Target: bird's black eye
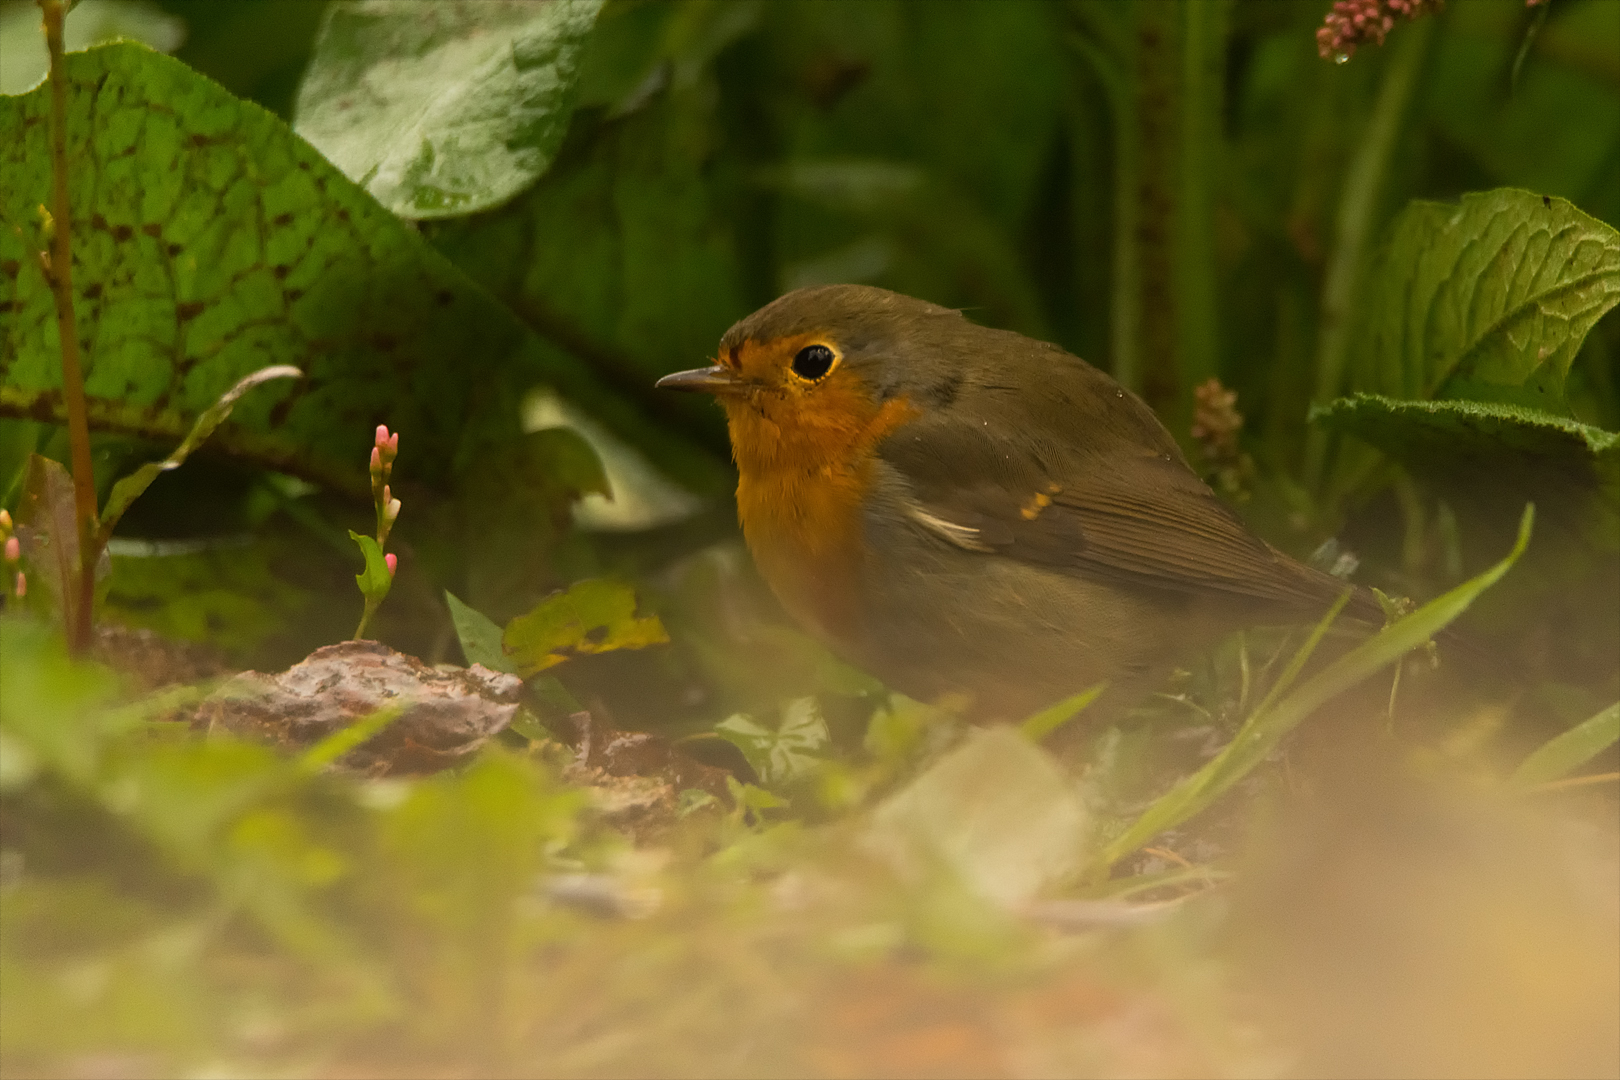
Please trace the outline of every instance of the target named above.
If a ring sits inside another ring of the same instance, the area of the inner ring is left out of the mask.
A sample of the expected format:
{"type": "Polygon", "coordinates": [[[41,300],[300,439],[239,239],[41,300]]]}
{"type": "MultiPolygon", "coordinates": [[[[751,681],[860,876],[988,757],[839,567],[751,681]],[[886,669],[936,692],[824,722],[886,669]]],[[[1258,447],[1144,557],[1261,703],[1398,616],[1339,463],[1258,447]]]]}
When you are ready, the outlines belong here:
{"type": "Polygon", "coordinates": [[[813,382],[825,376],[832,368],[836,360],[835,354],[827,345],[813,344],[802,348],[794,357],[791,367],[794,373],[805,380],[813,382]]]}

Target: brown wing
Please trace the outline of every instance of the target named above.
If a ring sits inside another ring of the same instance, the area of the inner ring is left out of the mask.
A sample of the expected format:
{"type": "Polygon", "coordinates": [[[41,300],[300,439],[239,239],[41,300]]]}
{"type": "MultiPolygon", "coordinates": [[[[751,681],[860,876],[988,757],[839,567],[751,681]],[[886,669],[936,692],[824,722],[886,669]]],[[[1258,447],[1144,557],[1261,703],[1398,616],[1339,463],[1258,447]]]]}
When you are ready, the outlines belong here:
{"type": "MultiPolygon", "coordinates": [[[[906,426],[880,447],[880,457],[900,474],[908,488],[919,526],[958,546],[1127,585],[1184,594],[1221,594],[1292,612],[1319,611],[1342,592],[1344,583],[1295,562],[1252,534],[1186,466],[1161,428],[1149,440],[1114,436],[1110,445],[1078,451],[1029,424],[1016,432],[1003,425],[964,419],[961,413],[937,413],[906,426]]],[[[1375,618],[1376,605],[1364,595],[1352,600],[1353,613],[1375,618]]]]}

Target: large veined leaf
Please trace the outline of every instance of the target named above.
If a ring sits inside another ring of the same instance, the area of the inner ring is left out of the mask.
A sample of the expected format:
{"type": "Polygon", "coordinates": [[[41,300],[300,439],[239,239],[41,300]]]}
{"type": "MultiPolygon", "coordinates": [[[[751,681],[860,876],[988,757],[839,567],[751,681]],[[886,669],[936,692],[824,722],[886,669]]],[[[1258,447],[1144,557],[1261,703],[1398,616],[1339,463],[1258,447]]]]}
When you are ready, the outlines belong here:
{"type": "Polygon", "coordinates": [[[1407,399],[1453,397],[1540,402],[1559,408],[1566,373],[1589,329],[1620,300],[1620,233],[1562,200],[1512,188],[1467,195],[1456,206],[1415,200],[1399,216],[1368,284],[1366,313],[1349,389],[1407,399]]]}
{"type": "Polygon", "coordinates": [[[502,649],[525,678],[577,656],[623,649],[639,649],[670,641],[658,615],[638,615],[636,594],[627,584],[605,579],[585,579],[541,602],[534,610],[510,621],[502,636],[502,649]]]}
{"type": "MultiPolygon", "coordinates": [[[[370,435],[379,421],[411,435],[398,467],[407,476],[437,482],[479,462],[482,447],[519,434],[518,398],[529,386],[548,384],[684,480],[711,483],[717,469],[702,455],[646,423],[626,400],[603,389],[585,365],[529,332],[516,318],[268,112],[233,96],[175,60],[129,43],[69,55],[67,141],[73,173],[74,286],[93,427],[178,440],[199,414],[244,375],[272,363],[296,364],[308,378],[267,387],[243,401],[215,439],[219,447],[290,472],[362,485],[370,435]]],[[[52,299],[34,253],[44,246],[38,208],[50,191],[44,88],[0,102],[0,415],[62,420],[60,361],[52,299]]]]}
{"type": "Polygon", "coordinates": [[[1595,471],[1620,463],[1620,435],[1549,413],[1517,405],[1471,401],[1409,401],[1359,393],[1313,410],[1311,420],[1361,438],[1403,462],[1421,465],[1430,455],[1438,452],[1467,459],[1453,464],[1454,468],[1476,468],[1481,457],[1523,456],[1541,462],[1567,476],[1591,475],[1595,471]]]}
{"type": "Polygon", "coordinates": [[[1359,393],[1312,410],[1311,421],[1355,437],[1386,453],[1418,476],[1441,482],[1448,490],[1461,484],[1472,492],[1484,492],[1494,501],[1535,498],[1557,513],[1576,507],[1585,535],[1610,551],[1620,544],[1620,435],[1540,410],[1512,404],[1458,400],[1406,401],[1359,393]]]}
{"type": "Polygon", "coordinates": [[[572,107],[582,45],[601,7],[601,0],[451,0],[425,5],[375,0],[334,3],[328,9],[297,103],[297,131],[397,215],[418,219],[463,215],[496,206],[523,190],[546,170],[563,138],[572,107]]]}

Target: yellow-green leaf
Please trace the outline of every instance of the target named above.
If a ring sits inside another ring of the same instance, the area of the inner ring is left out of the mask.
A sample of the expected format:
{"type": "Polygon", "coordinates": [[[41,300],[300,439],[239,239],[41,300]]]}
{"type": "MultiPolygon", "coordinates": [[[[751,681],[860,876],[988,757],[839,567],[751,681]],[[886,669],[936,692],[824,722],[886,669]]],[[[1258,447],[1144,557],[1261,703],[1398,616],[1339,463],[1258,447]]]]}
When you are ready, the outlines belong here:
{"type": "Polygon", "coordinates": [[[589,579],[545,600],[528,614],[512,619],[503,634],[502,645],[520,675],[526,678],[577,655],[640,648],[667,642],[669,637],[657,615],[638,616],[636,596],[627,584],[601,579],[589,579]]]}

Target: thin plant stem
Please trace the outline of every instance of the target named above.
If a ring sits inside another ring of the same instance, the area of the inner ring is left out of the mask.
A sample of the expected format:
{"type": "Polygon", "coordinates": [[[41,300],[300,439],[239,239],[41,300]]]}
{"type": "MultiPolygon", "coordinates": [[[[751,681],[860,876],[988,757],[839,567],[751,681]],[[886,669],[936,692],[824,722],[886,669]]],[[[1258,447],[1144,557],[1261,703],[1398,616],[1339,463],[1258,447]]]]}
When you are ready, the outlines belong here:
{"type": "MultiPolygon", "coordinates": [[[[1361,139],[1351,159],[1336,215],[1335,245],[1325,276],[1321,305],[1314,400],[1324,404],[1342,391],[1351,336],[1352,310],[1370,246],[1380,200],[1395,149],[1434,31],[1435,19],[1421,19],[1394,36],[1376,100],[1361,139]]],[[[1316,427],[1307,438],[1305,470],[1306,481],[1315,488],[1325,477],[1328,432],[1316,427]]]]}
{"type": "Polygon", "coordinates": [[[1551,5],[1547,0],[1538,4],[1526,30],[1512,65],[1509,82],[1510,94],[1516,92],[1523,66],[1534,45],[1537,38],[1546,21],[1551,5]]]}
{"type": "Polygon", "coordinates": [[[64,597],[70,645],[76,651],[83,651],[90,643],[97,557],[97,513],[87,414],[72,293],[71,219],[66,141],[66,77],[64,69],[63,25],[66,7],[64,0],[40,0],[49,57],[49,80],[51,103],[50,142],[52,162],[54,224],[49,259],[42,259],[55,301],[62,361],[64,395],[68,417],[80,565],[77,604],[64,597]]]}
{"type": "MultiPolygon", "coordinates": [[[[1100,46],[1086,50],[1103,81],[1112,115],[1114,133],[1113,218],[1109,353],[1111,373],[1121,384],[1140,393],[1143,379],[1139,334],[1142,266],[1137,237],[1139,208],[1137,196],[1141,167],[1134,66],[1134,25],[1113,40],[1107,53],[1100,46]]],[[[1132,25],[1138,13],[1132,10],[1129,17],[1132,25]]]]}

